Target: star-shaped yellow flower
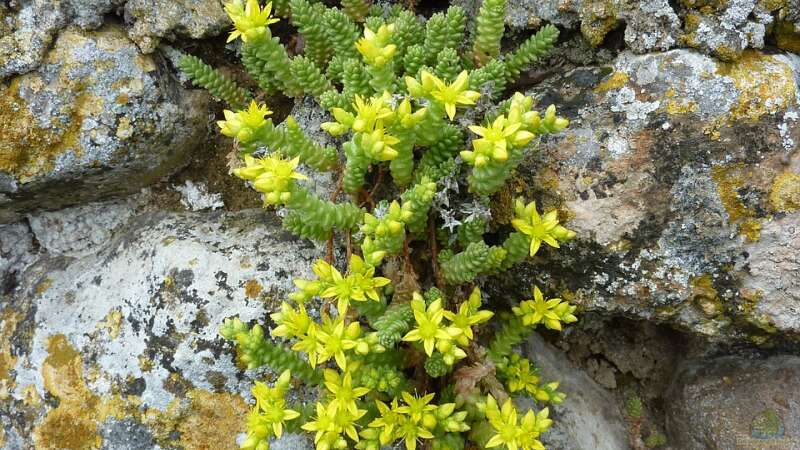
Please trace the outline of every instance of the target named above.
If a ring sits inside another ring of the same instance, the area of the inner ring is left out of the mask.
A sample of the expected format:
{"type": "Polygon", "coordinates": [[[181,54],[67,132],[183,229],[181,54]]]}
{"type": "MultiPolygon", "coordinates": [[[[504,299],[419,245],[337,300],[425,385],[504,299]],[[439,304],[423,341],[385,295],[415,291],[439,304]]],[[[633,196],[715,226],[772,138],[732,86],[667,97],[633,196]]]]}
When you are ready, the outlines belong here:
{"type": "Polygon", "coordinates": [[[444,105],[446,113],[451,121],[454,118],[457,105],[474,105],[476,100],[480,97],[480,93],[475,91],[468,90],[469,78],[467,71],[462,71],[452,83],[448,84],[442,80],[426,71],[423,70],[421,74],[422,82],[423,87],[432,83],[434,88],[430,90],[431,96],[444,105]]]}
{"type": "Polygon", "coordinates": [[[235,112],[228,110],[224,110],[224,114],[225,120],[217,121],[217,124],[220,128],[223,135],[234,138],[245,143],[249,142],[252,138],[266,123],[265,117],[272,114],[266,105],[258,105],[255,101],[251,101],[248,109],[235,112]]]}
{"type": "Polygon", "coordinates": [[[534,201],[525,206],[518,198],[515,204],[515,210],[516,218],[512,220],[512,225],[520,232],[526,235],[530,238],[530,256],[534,256],[537,252],[543,242],[555,248],[559,248],[559,241],[565,241],[575,237],[575,232],[567,229],[560,225],[558,219],[556,210],[551,210],[540,217],[534,201]]]}
{"type": "Polygon", "coordinates": [[[244,42],[257,39],[265,35],[267,26],[280,20],[271,17],[272,2],[267,3],[263,8],[259,7],[258,0],[247,0],[246,6],[242,4],[242,0],[234,0],[225,4],[224,8],[234,25],[234,29],[229,36],[227,42],[231,42],[240,36],[244,42]]]}
{"type": "Polygon", "coordinates": [[[444,317],[444,310],[442,306],[442,300],[438,299],[432,303],[426,308],[424,299],[415,291],[411,302],[411,306],[417,326],[403,337],[403,341],[421,341],[424,349],[427,355],[431,356],[436,345],[437,341],[450,341],[462,332],[458,328],[442,326],[441,322],[444,317]]]}

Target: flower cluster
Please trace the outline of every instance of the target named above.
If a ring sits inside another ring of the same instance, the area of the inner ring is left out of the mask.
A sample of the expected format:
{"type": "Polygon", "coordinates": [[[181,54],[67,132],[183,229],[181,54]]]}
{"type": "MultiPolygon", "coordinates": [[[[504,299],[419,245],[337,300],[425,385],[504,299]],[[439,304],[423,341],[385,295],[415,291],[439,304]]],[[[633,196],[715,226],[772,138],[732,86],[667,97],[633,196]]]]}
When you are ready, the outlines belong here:
{"type": "Polygon", "coordinates": [[[232,173],[262,195],[265,207],[280,209],[284,227],[302,238],[327,242],[327,257],[312,264],[313,277],[294,279],[295,289],[270,316],[275,325],[271,330],[233,318],[226,320],[220,334],[236,343],[239,363],[250,369],[268,365],[282,373],[272,388],[258,381],[252,391],[256,402],[248,418],[244,449],[264,450],[287,429],[312,433],[317,450],[349,449],[374,450],[396,445],[413,450],[422,442],[433,450],[462,450],[470,441],[482,447],[529,450],[544,448],[537,437],[551,426],[546,406],[564,401],[557,381],[542,381],[535,363],[514,350],[538,325],[555,331],[576,320],[574,306],[557,298],[549,299],[535,286],[532,298],[496,314],[489,309],[479,287],[484,278],[501,273],[539,252],[542,242],[556,249],[576,236],[559,222],[559,212],[551,207],[540,214],[535,201],[516,200],[513,206],[497,201],[508,198],[506,185],[524,159],[535,150],[540,137],[562,131],[570,121],[557,115],[554,105],[537,105],[532,97],[506,91],[526,68],[554,46],[559,31],[548,24],[505,56],[500,53],[506,0],[483,0],[478,16],[469,26],[464,8],[453,6],[426,19],[400,7],[373,7],[365,0],[343,0],[341,8],[307,0],[276,0],[275,13],[288,19],[303,39],[303,53],[289,52],[271,30],[273,5],[251,0],[229,0],[224,7],[234,26],[228,41],[239,41],[243,65],[262,93],[253,94],[198,59],[187,55],[179,63],[191,80],[231,106],[218,123],[221,133],[235,140],[239,156],[232,173]],[[307,124],[291,116],[278,123],[262,100],[279,91],[289,97],[312,97],[329,116],[320,128],[330,136],[323,145],[313,139],[307,124]],[[290,407],[284,399],[292,376],[318,389],[312,401],[290,407]],[[331,172],[338,188],[324,199],[307,184],[314,171],[331,172]],[[529,395],[536,403],[532,409],[519,412],[506,395],[529,395]],[[492,220],[492,212],[502,208],[515,209],[511,223],[492,220]]]}

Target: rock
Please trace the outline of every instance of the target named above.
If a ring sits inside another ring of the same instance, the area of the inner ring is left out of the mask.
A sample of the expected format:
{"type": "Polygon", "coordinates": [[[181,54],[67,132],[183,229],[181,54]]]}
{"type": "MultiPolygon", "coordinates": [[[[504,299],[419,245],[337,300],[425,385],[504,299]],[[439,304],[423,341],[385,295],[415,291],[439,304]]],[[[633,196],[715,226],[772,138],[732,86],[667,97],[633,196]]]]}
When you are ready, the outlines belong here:
{"type": "MultiPolygon", "coordinates": [[[[523,29],[537,27],[546,22],[556,24],[569,29],[579,30],[585,39],[594,46],[600,45],[613,30],[624,29],[624,42],[629,50],[639,53],[668,50],[683,47],[695,48],[706,54],[730,61],[738,59],[746,48],[763,48],[768,27],[773,24],[773,14],[778,13],[793,17],[793,6],[787,1],[736,0],[720,2],[712,1],[683,0],[679,2],[670,2],[666,0],[650,0],[639,2],[629,2],[594,0],[581,0],[565,2],[560,0],[524,0],[520,2],[509,2],[506,13],[506,24],[513,29],[523,29]]],[[[469,4],[468,11],[478,11],[471,1],[463,0],[469,4]]]]}
{"type": "Polygon", "coordinates": [[[34,241],[34,237],[28,224],[21,222],[10,224],[0,225],[0,297],[5,298],[18,284],[20,275],[28,266],[34,262],[39,252],[34,241]]]}
{"type": "Polygon", "coordinates": [[[104,23],[107,15],[118,12],[130,27],[127,32],[129,36],[145,54],[153,52],[164,37],[171,40],[177,37],[198,39],[217,35],[231,24],[223,9],[222,2],[217,0],[31,0],[7,4],[0,5],[0,79],[16,74],[23,74],[37,68],[60,32],[72,24],[86,31],[97,29],[104,23]]]}
{"type": "Polygon", "coordinates": [[[17,3],[16,10],[9,6],[0,6],[0,18],[8,28],[0,33],[0,79],[16,74],[23,74],[37,68],[60,30],[73,23],[83,29],[94,29],[101,25],[105,15],[115,7],[124,2],[124,0],[32,0],[17,3]]]}
{"type": "Polygon", "coordinates": [[[182,166],[188,154],[205,135],[207,126],[207,95],[197,91],[184,91],[151,57],[142,55],[119,27],[107,26],[100,31],[86,32],[73,28],[63,31],[38,70],[11,79],[7,85],[0,87],[0,223],[17,220],[21,214],[36,208],[53,209],[112,195],[134,192],[182,166]]]}
{"type": "Polygon", "coordinates": [[[220,193],[209,193],[205,183],[196,183],[187,179],[183,185],[175,186],[175,188],[181,195],[181,204],[190,210],[194,211],[198,211],[206,209],[218,209],[225,206],[220,193]]]}
{"type": "Polygon", "coordinates": [[[680,329],[714,339],[736,338],[763,344],[773,333],[798,337],[798,266],[795,258],[800,217],[794,200],[800,186],[800,167],[797,75],[800,71],[800,58],[789,54],[768,55],[748,49],[737,63],[722,63],[692,51],[678,50],[641,56],[623,52],[610,68],[578,68],[531,91],[543,107],[553,103],[572,121],[565,133],[543,140],[539,151],[518,170],[527,189],[525,198],[538,198],[543,208],[559,207],[579,239],[559,250],[545,249],[540,260],[506,275],[496,288],[507,298],[511,289],[524,299],[531,283],[549,284],[554,292],[568,291],[584,308],[605,313],[667,322],[680,329]]]}
{"type": "Polygon", "coordinates": [[[541,370],[542,379],[548,381],[560,380],[559,391],[567,394],[563,404],[550,407],[551,412],[550,416],[555,422],[552,429],[543,435],[542,440],[546,448],[557,450],[620,450],[629,448],[627,429],[614,397],[599,385],[584,371],[569,361],[564,353],[543,340],[538,334],[534,334],[522,347],[521,354],[533,361],[541,370]]]}
{"type": "Polygon", "coordinates": [[[231,26],[230,21],[224,11],[221,0],[128,0],[124,8],[125,21],[132,24],[128,34],[144,53],[149,53],[155,50],[162,38],[173,38],[177,36],[184,38],[197,39],[215,36],[231,26]]]}
{"type": "MultiPolygon", "coordinates": [[[[20,276],[20,284],[0,307],[0,419],[0,428],[4,428],[7,442],[17,442],[15,449],[50,448],[52,442],[70,442],[73,449],[88,446],[119,449],[184,448],[233,449],[251,400],[250,391],[254,379],[271,379],[269,369],[243,372],[234,364],[232,349],[217,334],[223,319],[237,315],[244,321],[262,320],[277,307],[282,295],[293,287],[292,277],[309,277],[312,262],[325,251],[289,235],[262,211],[248,211],[235,214],[138,212],[117,228],[106,242],[95,246],[95,253],[70,256],[58,253],[43,255],[20,276]]],[[[75,226],[50,227],[47,232],[72,234],[86,225],[82,218],[75,226]]],[[[45,239],[50,248],[62,249],[67,237],[45,239]]],[[[85,208],[63,214],[64,221],[80,212],[89,213],[85,208]]],[[[300,398],[304,390],[292,393],[300,398]]]]}
{"type": "Polygon", "coordinates": [[[125,225],[135,212],[135,201],[130,199],[120,201],[92,203],[62,210],[49,212],[45,211],[27,215],[27,221],[36,240],[45,251],[54,256],[63,255],[76,257],[96,252],[97,248],[107,242],[118,228],[125,225]]]}
{"type": "Polygon", "coordinates": [[[667,421],[670,444],[683,450],[718,450],[740,448],[772,448],[791,449],[800,447],[800,385],[800,357],[784,355],[765,358],[725,357],[687,364],[678,374],[667,397],[667,421]]]}

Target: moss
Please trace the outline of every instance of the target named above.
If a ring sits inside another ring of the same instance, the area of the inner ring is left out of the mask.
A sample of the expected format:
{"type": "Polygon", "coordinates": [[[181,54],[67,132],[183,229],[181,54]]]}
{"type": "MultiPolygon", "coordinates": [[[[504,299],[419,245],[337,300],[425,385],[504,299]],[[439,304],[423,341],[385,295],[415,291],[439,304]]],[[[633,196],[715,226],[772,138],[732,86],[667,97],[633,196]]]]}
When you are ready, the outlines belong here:
{"type": "Polygon", "coordinates": [[[785,7],[789,6],[789,0],[759,0],[758,3],[762,8],[768,11],[772,12],[785,7]]]}
{"type": "Polygon", "coordinates": [[[621,88],[629,81],[629,77],[626,73],[619,71],[615,71],[605,80],[597,85],[594,89],[595,93],[600,93],[621,88]]]}
{"type": "Polygon", "coordinates": [[[617,26],[617,13],[615,3],[607,1],[594,1],[592,2],[586,2],[584,8],[580,11],[581,21],[580,29],[583,36],[594,47],[599,46],[604,40],[607,34],[617,26]]]}
{"type": "Polygon", "coordinates": [[[740,50],[729,47],[725,45],[720,45],[712,50],[714,55],[718,57],[721,61],[731,62],[739,60],[743,54],[740,50]]]}
{"type": "Polygon", "coordinates": [[[759,239],[761,226],[756,217],[756,212],[745,205],[739,195],[739,190],[745,186],[745,180],[749,175],[749,170],[743,163],[736,163],[725,166],[714,166],[711,171],[711,176],[717,187],[717,191],[721,201],[727,212],[729,217],[729,222],[738,226],[740,234],[744,236],[753,243],[759,239]]]}
{"type": "Polygon", "coordinates": [[[800,174],[787,171],[776,176],[773,182],[769,197],[772,208],[778,212],[791,212],[800,209],[800,174]]]}
{"type": "Polygon", "coordinates": [[[773,439],[783,436],[784,432],[784,425],[782,420],[778,413],[772,409],[765,409],[755,416],[751,423],[751,436],[758,439],[773,439]]]}
{"type": "Polygon", "coordinates": [[[729,63],[719,63],[717,71],[718,75],[730,77],[739,93],[737,103],[732,109],[730,115],[730,122],[745,121],[755,121],[767,114],[773,114],[795,104],[797,94],[794,79],[794,72],[788,64],[773,57],[754,50],[745,50],[737,62],[729,63]]]}
{"type": "Polygon", "coordinates": [[[655,448],[667,444],[667,439],[665,435],[655,430],[653,430],[645,440],[645,446],[648,448],[655,448]]]}

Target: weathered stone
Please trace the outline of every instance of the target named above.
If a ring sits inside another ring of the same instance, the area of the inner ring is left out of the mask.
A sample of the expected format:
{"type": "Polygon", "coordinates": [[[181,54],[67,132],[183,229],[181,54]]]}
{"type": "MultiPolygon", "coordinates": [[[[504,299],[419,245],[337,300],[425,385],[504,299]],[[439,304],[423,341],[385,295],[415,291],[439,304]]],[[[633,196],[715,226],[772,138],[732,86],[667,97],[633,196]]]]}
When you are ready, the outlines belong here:
{"type": "Polygon", "coordinates": [[[127,32],[130,37],[144,53],[152,53],[163,38],[172,39],[179,37],[195,39],[214,36],[222,32],[230,23],[219,0],[182,0],[178,1],[156,0],[30,0],[0,5],[0,79],[16,74],[23,74],[37,68],[60,32],[72,24],[86,31],[97,29],[102,25],[109,14],[118,13],[130,27],[127,32]]]}
{"type": "Polygon", "coordinates": [[[108,26],[101,31],[84,32],[74,28],[62,32],[38,70],[11,79],[7,86],[0,85],[0,195],[0,222],[15,220],[21,213],[37,208],[55,208],[115,194],[134,192],[149,183],[169,174],[184,163],[187,155],[205,134],[207,121],[206,94],[181,90],[150,56],[142,56],[120,27],[108,26]]]}
{"type": "Polygon", "coordinates": [[[119,201],[96,203],[92,203],[62,210],[49,212],[44,211],[27,215],[27,221],[36,240],[43,249],[51,255],[80,256],[96,252],[99,247],[107,242],[118,228],[125,225],[135,212],[135,200],[129,199],[119,201]]]}
{"type": "MultiPolygon", "coordinates": [[[[248,211],[236,214],[141,212],[117,227],[110,238],[95,246],[95,253],[70,256],[47,254],[26,269],[11,297],[0,306],[0,396],[0,417],[15,417],[14,421],[0,420],[6,436],[16,439],[18,449],[50,448],[51,442],[69,442],[72,448],[94,447],[131,449],[182,446],[186,448],[233,449],[247,411],[253,380],[271,376],[269,370],[241,371],[234,363],[232,349],[218,337],[218,328],[226,317],[239,316],[243,321],[261,320],[278,305],[279,296],[292,288],[292,277],[309,277],[311,262],[325,251],[290,236],[262,211],[248,211]]],[[[61,224],[47,232],[54,233],[80,228],[61,224]]],[[[46,239],[50,248],[70,247],[54,239],[46,239]]],[[[302,389],[293,392],[294,399],[304,395],[302,389]]]]}
{"type": "Polygon", "coordinates": [[[553,428],[543,435],[542,440],[546,448],[565,450],[620,450],[628,448],[628,437],[625,423],[612,395],[600,386],[584,371],[569,361],[566,355],[546,342],[539,335],[535,334],[522,346],[522,355],[533,361],[541,370],[542,379],[548,381],[559,380],[559,391],[566,393],[566,400],[560,405],[550,406],[550,416],[555,422],[553,428]]]}
{"type": "Polygon", "coordinates": [[[670,445],[685,450],[772,449],[792,449],[800,447],[800,384],[800,358],[788,355],[765,358],[724,357],[711,360],[691,363],[682,368],[666,397],[670,399],[667,405],[667,422],[670,445]]]}
{"type": "Polygon", "coordinates": [[[0,79],[15,74],[22,74],[34,69],[38,66],[60,30],[73,23],[83,29],[97,28],[102,24],[104,15],[125,0],[32,0],[30,1],[16,2],[16,9],[6,6],[0,6],[0,18],[7,26],[6,30],[0,29],[0,79]]]}
{"type": "MultiPolygon", "coordinates": [[[[519,2],[509,2],[506,13],[506,24],[513,29],[523,29],[537,27],[545,23],[555,23],[568,29],[579,30],[585,39],[594,46],[600,45],[613,30],[624,29],[624,40],[628,50],[641,53],[684,47],[696,48],[704,53],[729,61],[738,59],[746,48],[763,48],[769,25],[773,24],[773,14],[777,12],[791,18],[796,16],[789,1],[762,1],[752,0],[708,1],[685,0],[678,2],[669,2],[665,0],[652,0],[633,2],[610,0],[580,0],[565,2],[561,0],[524,0],[519,2]]],[[[477,12],[474,1],[464,0],[469,11],[477,12]]]]}
{"type": "Polygon", "coordinates": [[[591,310],[665,321],[694,333],[719,338],[735,336],[761,343],[776,330],[797,337],[800,318],[796,313],[800,300],[797,292],[798,266],[792,256],[797,247],[796,228],[800,227],[800,213],[793,209],[794,175],[800,172],[798,105],[798,58],[791,55],[768,55],[749,50],[736,64],[721,63],[691,51],[678,51],[642,56],[623,53],[610,69],[579,68],[530,92],[545,106],[554,102],[572,122],[564,134],[544,139],[539,152],[518,171],[530,188],[525,197],[540,197],[543,207],[559,207],[580,240],[559,250],[545,249],[541,261],[515,271],[514,281],[500,284],[500,289],[517,289],[523,297],[531,284],[549,282],[553,289],[574,291],[576,302],[591,310]]]}
{"type": "Polygon", "coordinates": [[[166,38],[172,39],[176,36],[187,38],[196,39],[217,35],[230,26],[230,21],[224,11],[221,0],[128,0],[124,8],[125,21],[132,24],[128,34],[144,53],[149,53],[155,50],[161,39],[166,38]]]}

